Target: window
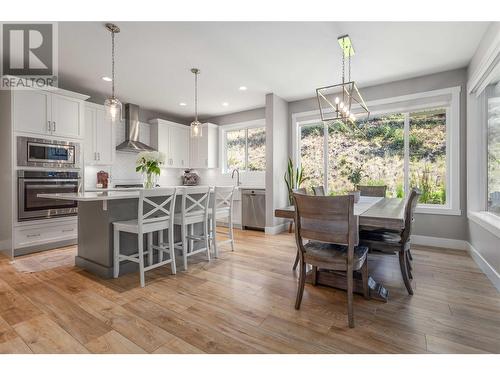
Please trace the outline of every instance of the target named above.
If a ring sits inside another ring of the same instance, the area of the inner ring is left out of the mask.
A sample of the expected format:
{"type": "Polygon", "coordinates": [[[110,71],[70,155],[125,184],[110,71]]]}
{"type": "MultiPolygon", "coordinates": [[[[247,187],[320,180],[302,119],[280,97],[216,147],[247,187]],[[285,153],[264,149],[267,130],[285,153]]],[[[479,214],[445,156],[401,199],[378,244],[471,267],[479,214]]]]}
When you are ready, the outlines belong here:
{"type": "Polygon", "coordinates": [[[265,125],[252,123],[248,125],[238,125],[221,127],[222,131],[222,138],[224,146],[223,157],[224,171],[228,172],[234,169],[238,169],[241,171],[265,171],[266,164],[265,151],[265,125]]]}
{"type": "Polygon", "coordinates": [[[487,99],[487,183],[487,208],[489,212],[500,216],[500,82],[491,85],[486,89],[487,99]]]}
{"type": "MultiPolygon", "coordinates": [[[[317,115],[307,114],[295,116],[297,127],[294,141],[296,162],[304,168],[304,174],[308,179],[303,186],[307,188],[320,185],[326,186],[329,195],[344,194],[355,189],[349,178],[353,172],[360,171],[362,176],[361,185],[387,185],[387,197],[404,198],[414,186],[421,190],[418,212],[454,214],[460,214],[458,189],[459,157],[458,149],[459,145],[458,88],[451,88],[414,96],[401,97],[402,106],[388,98],[378,109],[367,122],[357,122],[353,125],[347,125],[339,121],[321,122],[317,115]],[[391,111],[391,107],[400,109],[391,111]]],[[[496,190],[500,192],[500,164],[496,165],[496,190]]],[[[500,138],[500,97],[499,99],[499,122],[496,129],[497,143],[500,138]]],[[[500,146],[494,152],[496,160],[500,160],[500,146]]]]}

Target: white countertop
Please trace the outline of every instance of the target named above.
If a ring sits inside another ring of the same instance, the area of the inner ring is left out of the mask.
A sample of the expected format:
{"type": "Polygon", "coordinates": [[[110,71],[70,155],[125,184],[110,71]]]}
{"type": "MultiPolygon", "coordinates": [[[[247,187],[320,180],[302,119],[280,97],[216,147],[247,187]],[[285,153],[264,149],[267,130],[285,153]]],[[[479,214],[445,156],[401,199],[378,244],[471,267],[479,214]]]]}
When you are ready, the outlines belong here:
{"type": "MultiPolygon", "coordinates": [[[[88,191],[77,193],[62,193],[40,194],[36,195],[41,198],[81,201],[83,202],[88,201],[102,201],[123,199],[136,198],[139,196],[139,192],[141,188],[110,188],[106,189],[95,189],[95,191],[88,191]]],[[[235,190],[244,189],[264,189],[253,187],[241,186],[235,190]]],[[[169,186],[179,189],[189,189],[191,186],[169,186]]]]}

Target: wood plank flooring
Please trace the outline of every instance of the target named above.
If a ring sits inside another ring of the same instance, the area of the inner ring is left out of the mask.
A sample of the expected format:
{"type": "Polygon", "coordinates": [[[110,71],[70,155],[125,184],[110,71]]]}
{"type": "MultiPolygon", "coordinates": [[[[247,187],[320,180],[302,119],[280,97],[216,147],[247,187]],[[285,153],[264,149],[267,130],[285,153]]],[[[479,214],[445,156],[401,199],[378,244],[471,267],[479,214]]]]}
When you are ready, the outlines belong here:
{"type": "Polygon", "coordinates": [[[344,291],[306,284],[301,311],[294,310],[297,276],[291,269],[295,254],[294,236],[289,234],[270,236],[250,231],[236,231],[236,252],[223,247],[220,257],[208,263],[201,254],[190,258],[188,272],[179,271],[177,275],[170,275],[169,266],[147,273],[147,287],[140,288],[138,274],[126,275],[114,280],[102,280],[74,266],[75,246],[19,258],[12,265],[7,258],[0,258],[0,353],[434,353],[500,353],[500,295],[466,252],[413,246],[415,296],[408,296],[400,275],[397,257],[373,253],[369,255],[370,272],[389,289],[389,303],[383,303],[355,296],[354,308],[356,328],[350,330],[347,325],[346,298],[344,291]]]}

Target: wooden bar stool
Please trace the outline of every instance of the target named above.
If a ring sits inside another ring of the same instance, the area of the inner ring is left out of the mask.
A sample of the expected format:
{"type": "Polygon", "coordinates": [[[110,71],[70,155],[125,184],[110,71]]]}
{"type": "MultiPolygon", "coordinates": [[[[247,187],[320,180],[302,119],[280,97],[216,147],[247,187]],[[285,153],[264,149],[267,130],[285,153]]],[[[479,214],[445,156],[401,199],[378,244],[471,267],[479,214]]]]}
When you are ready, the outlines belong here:
{"type": "Polygon", "coordinates": [[[180,215],[176,214],[174,217],[174,224],[181,226],[181,242],[176,243],[175,247],[182,250],[184,270],[187,270],[187,257],[194,255],[201,252],[206,252],[208,260],[210,262],[210,252],[209,243],[210,237],[208,225],[208,209],[210,194],[210,186],[201,186],[199,187],[193,187],[185,188],[182,194],[181,209],[180,215]],[[203,223],[203,234],[199,235],[194,234],[193,226],[198,223],[203,223]],[[205,247],[194,250],[194,243],[204,241],[205,247]]]}
{"type": "Polygon", "coordinates": [[[154,189],[141,190],[139,193],[138,210],[138,218],[131,220],[113,222],[114,236],[114,278],[119,277],[119,266],[121,261],[131,261],[139,264],[140,282],[141,287],[145,287],[145,272],[152,269],[168,264],[171,264],[172,275],[176,273],[174,246],[172,213],[173,215],[175,208],[176,188],[158,188],[154,189]],[[136,233],[138,237],[138,252],[131,255],[120,254],[120,232],[136,233]],[[163,231],[168,230],[168,244],[163,243],[163,231]],[[153,245],[153,233],[158,232],[158,245],[153,245]],[[153,250],[158,251],[158,262],[153,264],[153,250]],[[147,251],[144,251],[144,234],[147,234],[147,251]],[[148,266],[144,266],[144,256],[148,255],[148,266]],[[164,253],[169,254],[168,260],[163,260],[164,253]]]}

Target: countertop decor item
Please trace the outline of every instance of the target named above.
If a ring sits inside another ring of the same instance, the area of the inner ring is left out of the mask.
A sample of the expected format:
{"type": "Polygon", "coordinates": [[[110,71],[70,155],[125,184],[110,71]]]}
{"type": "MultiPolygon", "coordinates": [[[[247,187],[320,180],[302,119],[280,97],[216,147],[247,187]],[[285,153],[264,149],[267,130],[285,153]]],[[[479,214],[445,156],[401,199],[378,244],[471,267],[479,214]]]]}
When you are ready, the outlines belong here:
{"type": "Polygon", "coordinates": [[[109,179],[109,175],[107,172],[100,170],[97,174],[97,186],[104,189],[108,188],[109,179]]]}
{"type": "Polygon", "coordinates": [[[136,172],[140,172],[143,174],[144,182],[144,188],[149,189],[154,188],[156,184],[158,178],[161,172],[160,166],[165,163],[165,157],[164,153],[156,151],[145,151],[138,154],[136,162],[136,172]]]}
{"type": "Polygon", "coordinates": [[[183,184],[183,185],[188,186],[194,186],[199,184],[200,177],[199,176],[193,169],[186,169],[182,178],[183,184]]]}

